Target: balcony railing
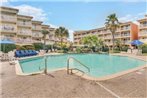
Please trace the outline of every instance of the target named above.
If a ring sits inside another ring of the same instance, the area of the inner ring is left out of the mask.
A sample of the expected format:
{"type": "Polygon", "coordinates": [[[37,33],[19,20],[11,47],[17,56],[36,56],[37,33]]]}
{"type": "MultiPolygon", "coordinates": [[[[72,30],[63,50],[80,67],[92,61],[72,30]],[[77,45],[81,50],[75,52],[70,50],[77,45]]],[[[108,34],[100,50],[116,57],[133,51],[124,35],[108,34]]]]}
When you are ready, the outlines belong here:
{"type": "Polygon", "coordinates": [[[1,31],[13,32],[11,33],[16,32],[16,27],[9,25],[4,25],[0,26],[0,31],[1,31]]]}
{"type": "Polygon", "coordinates": [[[42,30],[41,26],[32,26],[32,30],[42,30]]]}
{"type": "Polygon", "coordinates": [[[25,39],[19,38],[18,38],[14,41],[17,43],[32,43],[32,39],[30,38],[25,39]]]}
{"type": "Polygon", "coordinates": [[[32,39],[30,38],[25,39],[13,37],[1,36],[0,37],[2,39],[8,39],[13,41],[17,43],[32,43],[32,39]]]}
{"type": "Polygon", "coordinates": [[[18,22],[17,24],[20,26],[26,26],[31,27],[32,26],[31,22],[18,22]]]}
{"type": "Polygon", "coordinates": [[[38,37],[39,38],[44,36],[39,32],[35,32],[37,33],[32,33],[33,38],[34,37],[38,37]]]}
{"type": "Polygon", "coordinates": [[[2,21],[15,22],[17,21],[17,18],[14,16],[2,15],[1,16],[1,21],[2,21]]]}
{"type": "Polygon", "coordinates": [[[130,40],[126,40],[121,42],[124,44],[130,44],[130,40]]]}
{"type": "Polygon", "coordinates": [[[33,43],[41,43],[43,41],[39,40],[32,40],[33,43]]]}
{"type": "Polygon", "coordinates": [[[138,35],[141,36],[147,36],[147,31],[143,32],[139,32],[138,35]]]}
{"type": "Polygon", "coordinates": [[[121,29],[122,31],[129,30],[130,30],[130,27],[122,27],[121,29]]]}
{"type": "Polygon", "coordinates": [[[146,27],[147,27],[147,24],[140,24],[140,26],[141,28],[146,27]]]}
{"type": "Polygon", "coordinates": [[[22,30],[20,31],[18,31],[19,36],[20,35],[23,35],[32,36],[32,32],[28,30],[23,30],[25,31],[22,30]]]}
{"type": "Polygon", "coordinates": [[[130,36],[130,33],[125,33],[120,35],[123,37],[130,36]]]}

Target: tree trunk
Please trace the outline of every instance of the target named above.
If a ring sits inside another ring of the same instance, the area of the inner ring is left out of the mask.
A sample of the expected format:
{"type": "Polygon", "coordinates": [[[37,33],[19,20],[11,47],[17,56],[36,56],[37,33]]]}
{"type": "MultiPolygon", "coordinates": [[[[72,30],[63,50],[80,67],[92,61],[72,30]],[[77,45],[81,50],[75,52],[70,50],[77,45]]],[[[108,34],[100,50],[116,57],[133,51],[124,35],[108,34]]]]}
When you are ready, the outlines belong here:
{"type": "Polygon", "coordinates": [[[46,41],[46,37],[45,35],[44,41],[44,45],[43,49],[45,50],[46,41]]]}
{"type": "Polygon", "coordinates": [[[61,37],[61,46],[62,48],[63,39],[61,37]]]}
{"type": "Polygon", "coordinates": [[[115,41],[114,36],[114,32],[112,35],[112,54],[114,51],[114,39],[115,41]]]}
{"type": "Polygon", "coordinates": [[[47,57],[45,57],[45,65],[44,74],[48,75],[47,74],[47,57]]]}

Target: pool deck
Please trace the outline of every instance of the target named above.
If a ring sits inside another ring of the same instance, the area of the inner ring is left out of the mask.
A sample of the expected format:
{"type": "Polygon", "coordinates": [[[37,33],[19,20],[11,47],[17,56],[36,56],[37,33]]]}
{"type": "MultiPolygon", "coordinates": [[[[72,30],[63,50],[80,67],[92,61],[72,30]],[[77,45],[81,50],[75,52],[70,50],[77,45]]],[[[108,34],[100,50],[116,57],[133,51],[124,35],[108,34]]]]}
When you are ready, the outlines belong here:
{"type": "MultiPolygon", "coordinates": [[[[0,97],[5,98],[58,98],[101,98],[119,98],[123,97],[128,98],[146,98],[147,96],[147,68],[143,68],[137,71],[132,72],[115,78],[103,81],[94,81],[85,79],[79,76],[73,75],[67,75],[66,71],[65,70],[52,72],[48,75],[38,74],[40,75],[26,76],[22,76],[16,75],[15,69],[15,65],[11,65],[7,62],[2,62],[4,63],[1,63],[0,71],[1,81],[0,97]]],[[[146,60],[146,56],[141,56],[142,59],[146,60]]],[[[121,54],[116,54],[119,55],[123,55],[121,54]]]]}

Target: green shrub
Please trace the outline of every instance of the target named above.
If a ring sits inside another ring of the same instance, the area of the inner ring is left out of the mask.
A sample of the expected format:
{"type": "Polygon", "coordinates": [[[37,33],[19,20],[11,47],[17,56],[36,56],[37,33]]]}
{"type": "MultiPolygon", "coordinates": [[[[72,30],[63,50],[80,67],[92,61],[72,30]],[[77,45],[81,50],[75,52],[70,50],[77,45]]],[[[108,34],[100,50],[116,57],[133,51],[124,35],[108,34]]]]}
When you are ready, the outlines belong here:
{"type": "Polygon", "coordinates": [[[127,51],[129,47],[127,46],[122,46],[121,48],[121,52],[122,51],[128,52],[127,51]]]}
{"type": "Polygon", "coordinates": [[[33,47],[34,45],[35,50],[39,50],[43,49],[43,44],[41,43],[33,43],[33,47]]]}
{"type": "Polygon", "coordinates": [[[109,52],[109,47],[102,47],[102,52],[109,52]]]}
{"type": "Polygon", "coordinates": [[[17,48],[16,47],[14,44],[1,44],[1,51],[5,53],[9,53],[8,52],[13,50],[17,48]]]}
{"type": "Polygon", "coordinates": [[[147,44],[144,44],[140,46],[142,50],[142,53],[147,53],[147,44]]]}
{"type": "Polygon", "coordinates": [[[82,51],[80,47],[77,47],[76,50],[77,53],[82,53],[82,51]]]}
{"type": "Polygon", "coordinates": [[[50,45],[46,45],[46,47],[45,45],[46,49],[51,49],[52,46],[50,45]]]}
{"type": "Polygon", "coordinates": [[[27,50],[35,50],[35,47],[32,45],[23,45],[25,46],[21,46],[23,47],[27,50]]]}
{"type": "Polygon", "coordinates": [[[26,48],[22,46],[18,45],[16,45],[16,49],[19,50],[26,50],[26,48]]]}
{"type": "Polygon", "coordinates": [[[64,47],[62,48],[64,53],[66,53],[70,50],[66,47],[64,47]]]}
{"type": "Polygon", "coordinates": [[[113,53],[120,53],[120,51],[119,50],[115,50],[114,48],[113,53]]]}

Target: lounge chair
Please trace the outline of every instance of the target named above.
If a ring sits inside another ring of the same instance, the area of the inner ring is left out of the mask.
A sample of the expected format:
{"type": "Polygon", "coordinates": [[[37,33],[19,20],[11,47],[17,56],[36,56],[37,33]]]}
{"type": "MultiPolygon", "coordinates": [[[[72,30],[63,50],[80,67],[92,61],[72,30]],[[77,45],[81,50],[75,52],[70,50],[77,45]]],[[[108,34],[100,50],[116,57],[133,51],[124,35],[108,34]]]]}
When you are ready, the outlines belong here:
{"type": "Polygon", "coordinates": [[[35,54],[33,55],[37,55],[37,52],[34,50],[31,51],[35,54]]]}
{"type": "Polygon", "coordinates": [[[16,51],[15,52],[15,57],[23,57],[24,55],[18,50],[16,51]]]}
{"type": "Polygon", "coordinates": [[[24,50],[24,52],[25,52],[27,56],[31,56],[31,54],[28,50],[24,50]]]}
{"type": "Polygon", "coordinates": [[[24,57],[29,55],[27,53],[26,54],[24,50],[20,50],[21,53],[24,57]]]}

